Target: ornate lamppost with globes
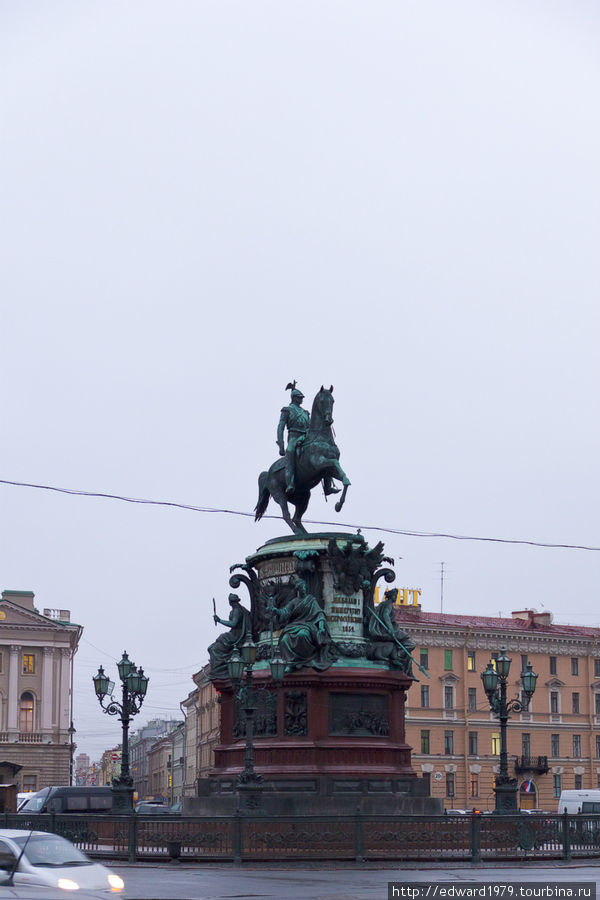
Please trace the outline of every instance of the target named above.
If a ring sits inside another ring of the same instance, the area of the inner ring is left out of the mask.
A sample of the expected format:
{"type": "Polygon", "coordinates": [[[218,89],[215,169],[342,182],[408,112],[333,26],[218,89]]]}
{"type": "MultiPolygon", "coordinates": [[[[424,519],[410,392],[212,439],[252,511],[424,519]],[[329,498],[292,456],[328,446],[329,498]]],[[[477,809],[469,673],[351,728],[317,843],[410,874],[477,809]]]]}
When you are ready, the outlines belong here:
{"type": "MultiPolygon", "coordinates": [[[[246,740],[244,769],[237,776],[237,788],[245,808],[258,808],[261,804],[260,795],[263,785],[262,774],[256,772],[254,768],[254,716],[256,708],[256,699],[253,681],[253,669],[256,659],[257,648],[252,640],[247,640],[241,646],[241,655],[234,651],[228,663],[228,674],[235,688],[239,689],[238,694],[244,713],[246,740]],[[241,687],[245,672],[245,685],[241,687]]],[[[270,667],[273,681],[278,687],[283,680],[286,664],[278,655],[270,659],[270,667]]]]}
{"type": "Polygon", "coordinates": [[[129,767],[128,733],[130,720],[139,712],[146,694],[149,679],[144,673],[142,668],[137,669],[134,663],[129,658],[126,651],[117,665],[118,671],[122,686],[122,702],[115,701],[112,696],[115,685],[108,677],[101,666],[93,679],[95,693],[104,712],[110,715],[118,715],[122,724],[122,741],[121,772],[118,778],[113,778],[111,789],[113,793],[112,810],[119,813],[131,813],[133,809],[133,781],[129,767]],[[110,698],[106,704],[104,702],[106,697],[110,698]]]}
{"type": "Polygon", "coordinates": [[[495,660],[491,660],[480,676],[492,711],[500,720],[500,770],[494,787],[495,797],[495,814],[509,814],[517,812],[517,778],[509,778],[508,769],[507,738],[507,723],[511,712],[527,712],[531,698],[535,692],[538,675],[533,672],[532,664],[528,661],[526,670],[521,672],[522,698],[507,699],[507,682],[512,660],[506,656],[506,648],[503,647],[495,660]]]}

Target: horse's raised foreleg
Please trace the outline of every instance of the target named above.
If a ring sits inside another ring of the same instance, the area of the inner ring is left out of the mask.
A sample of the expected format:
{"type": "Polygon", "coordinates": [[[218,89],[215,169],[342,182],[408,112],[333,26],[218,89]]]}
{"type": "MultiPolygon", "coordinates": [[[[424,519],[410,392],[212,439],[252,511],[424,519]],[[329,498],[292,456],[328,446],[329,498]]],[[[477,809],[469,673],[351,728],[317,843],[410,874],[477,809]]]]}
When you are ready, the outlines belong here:
{"type": "Polygon", "coordinates": [[[348,488],[350,485],[350,481],[337,460],[331,460],[331,472],[332,476],[342,481],[343,487],[342,495],[339,500],[335,505],[336,512],[340,512],[344,504],[348,488]]]}
{"type": "Polygon", "coordinates": [[[345,501],[347,490],[349,485],[349,481],[348,483],[344,484],[342,494],[338,502],[336,502],[335,507],[336,512],[340,512],[342,508],[345,501]]]}

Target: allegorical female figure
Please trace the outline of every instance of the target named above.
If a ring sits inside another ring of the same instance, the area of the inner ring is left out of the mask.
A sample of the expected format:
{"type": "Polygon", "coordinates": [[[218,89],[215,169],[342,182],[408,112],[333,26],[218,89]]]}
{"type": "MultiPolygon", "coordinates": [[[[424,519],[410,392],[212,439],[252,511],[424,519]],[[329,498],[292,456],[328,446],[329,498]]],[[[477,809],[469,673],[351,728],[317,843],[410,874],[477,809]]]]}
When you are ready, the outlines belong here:
{"type": "Polygon", "coordinates": [[[287,664],[286,672],[303,667],[311,667],[318,670],[326,670],[337,658],[325,615],[314,595],[307,594],[307,584],[302,578],[296,581],[296,595],[286,604],[279,608],[271,608],[275,626],[281,628],[278,649],[281,656],[287,664]]]}

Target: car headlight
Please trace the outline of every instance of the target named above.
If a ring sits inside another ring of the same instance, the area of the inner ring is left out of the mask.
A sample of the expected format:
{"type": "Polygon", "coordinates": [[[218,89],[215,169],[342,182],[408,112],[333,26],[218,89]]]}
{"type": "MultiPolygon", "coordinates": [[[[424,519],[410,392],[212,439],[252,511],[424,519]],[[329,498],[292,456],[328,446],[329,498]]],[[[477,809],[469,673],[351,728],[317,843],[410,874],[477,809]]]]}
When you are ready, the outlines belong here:
{"type": "Polygon", "coordinates": [[[120,876],[112,873],[108,875],[108,881],[112,891],[118,892],[123,890],[124,886],[124,882],[120,876]]]}
{"type": "Polygon", "coordinates": [[[65,890],[79,890],[79,885],[71,879],[65,878],[58,878],[58,888],[65,890]]]}

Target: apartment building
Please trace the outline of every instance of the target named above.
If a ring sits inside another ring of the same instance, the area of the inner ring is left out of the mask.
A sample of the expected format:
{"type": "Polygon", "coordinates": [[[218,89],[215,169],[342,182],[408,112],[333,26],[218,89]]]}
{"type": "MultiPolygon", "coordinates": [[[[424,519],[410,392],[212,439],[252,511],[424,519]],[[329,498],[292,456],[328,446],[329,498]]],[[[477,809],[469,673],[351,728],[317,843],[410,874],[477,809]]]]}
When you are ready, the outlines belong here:
{"type": "Polygon", "coordinates": [[[204,665],[193,677],[195,688],[180,705],[185,714],[184,735],[184,777],[181,790],[182,798],[197,796],[199,780],[206,778],[214,762],[214,748],[220,739],[220,709],[219,696],[208,677],[209,665],[204,665]]]}
{"type": "Polygon", "coordinates": [[[412,747],[412,764],[416,771],[429,779],[432,796],[443,798],[446,808],[494,809],[493,781],[499,770],[500,729],[498,720],[491,712],[480,674],[503,646],[511,660],[508,698],[520,696],[520,674],[529,661],[538,675],[536,691],[526,712],[512,712],[507,731],[510,776],[517,779],[519,807],[555,810],[562,789],[600,788],[600,628],[553,624],[551,613],[528,610],[512,612],[510,619],[423,612],[419,606],[397,605],[397,620],[417,644],[414,654],[430,673],[428,678],[414,669],[419,680],[409,691],[406,712],[406,739],[412,747]]]}

